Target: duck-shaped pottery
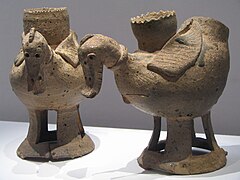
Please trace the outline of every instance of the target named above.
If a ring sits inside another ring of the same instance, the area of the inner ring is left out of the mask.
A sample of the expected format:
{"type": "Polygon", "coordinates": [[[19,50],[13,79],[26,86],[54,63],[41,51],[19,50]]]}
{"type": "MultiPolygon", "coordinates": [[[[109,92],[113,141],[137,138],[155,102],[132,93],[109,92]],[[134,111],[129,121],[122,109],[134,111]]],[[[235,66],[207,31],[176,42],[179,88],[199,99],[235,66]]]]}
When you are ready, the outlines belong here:
{"type": "Polygon", "coordinates": [[[27,136],[18,149],[17,153],[20,158],[36,160],[59,160],[70,159],[82,156],[89,153],[94,149],[94,145],[89,136],[85,134],[79,113],[79,104],[85,97],[81,95],[81,90],[85,85],[83,71],[78,59],[78,46],[77,37],[75,33],[69,29],[69,18],[66,8],[39,8],[35,9],[27,9],[24,13],[24,32],[22,36],[22,47],[15,61],[10,74],[10,81],[14,92],[21,101],[27,107],[29,114],[29,118],[30,124],[27,136]],[[57,112],[57,130],[53,131],[48,131],[48,110],[52,110],[57,112]]]}
{"type": "Polygon", "coordinates": [[[80,43],[79,50],[79,56],[85,75],[87,87],[81,92],[87,97],[94,97],[99,91],[101,86],[102,64],[114,72],[116,83],[124,101],[131,104],[145,113],[151,114],[154,118],[154,128],[152,136],[148,146],[138,159],[138,163],[145,169],[149,169],[160,170],[175,174],[191,174],[204,173],[216,170],[224,166],[226,162],[226,152],[218,146],[214,136],[211,124],[210,112],[213,105],[216,104],[218,99],[222,93],[226,83],[229,69],[228,37],[229,31],[227,27],[218,21],[207,17],[194,17],[185,21],[178,31],[176,16],[174,11],[160,11],[138,16],[131,19],[132,30],[138,41],[139,50],[130,54],[125,47],[111,38],[98,34],[89,35],[85,36],[80,43]],[[204,129],[206,135],[206,139],[195,137],[193,119],[201,116],[204,129]],[[159,138],[161,129],[161,117],[167,118],[167,140],[159,142],[159,138]],[[209,150],[209,153],[202,155],[195,155],[191,147],[196,147],[209,150]]]}

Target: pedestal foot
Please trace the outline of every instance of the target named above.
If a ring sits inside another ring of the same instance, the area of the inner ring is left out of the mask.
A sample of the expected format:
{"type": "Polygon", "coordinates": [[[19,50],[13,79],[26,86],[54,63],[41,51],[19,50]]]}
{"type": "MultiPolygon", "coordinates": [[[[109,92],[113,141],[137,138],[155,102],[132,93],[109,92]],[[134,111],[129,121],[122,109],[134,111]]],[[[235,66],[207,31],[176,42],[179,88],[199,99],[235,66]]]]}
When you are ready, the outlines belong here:
{"type": "Polygon", "coordinates": [[[47,160],[51,158],[51,155],[49,151],[49,145],[48,143],[30,144],[28,140],[26,138],[17,149],[17,154],[20,158],[30,160],[34,160],[43,161],[47,160]]]}
{"type": "Polygon", "coordinates": [[[154,122],[155,127],[149,145],[142,153],[138,160],[139,165],[143,168],[147,170],[158,170],[166,172],[173,174],[197,174],[211,172],[219,169],[226,165],[226,157],[227,153],[223,149],[218,146],[214,136],[213,130],[211,125],[210,112],[205,115],[202,118],[204,129],[206,135],[206,139],[196,137],[194,132],[193,119],[185,120],[167,119],[167,139],[163,141],[156,141],[156,138],[159,137],[160,119],[158,119],[158,124],[156,118],[154,118],[155,124],[154,122]],[[195,154],[191,147],[197,147],[202,149],[201,153],[195,154]]]}
{"type": "Polygon", "coordinates": [[[61,160],[71,159],[83,156],[87,154],[88,154],[94,150],[94,146],[95,147],[93,142],[89,136],[85,134],[82,138],[80,135],[76,137],[70,142],[66,144],[59,146],[55,143],[51,143],[50,145],[51,153],[52,160],[56,161],[61,160]]]}
{"type": "Polygon", "coordinates": [[[158,170],[166,172],[173,174],[180,174],[184,175],[205,173],[214,171],[219,169],[225,166],[226,162],[226,152],[222,149],[220,148],[211,152],[207,154],[195,156],[191,155],[186,158],[183,160],[171,162],[166,161],[166,156],[165,158],[164,153],[154,151],[150,151],[146,148],[138,159],[138,162],[141,167],[147,170],[158,170]]]}
{"type": "Polygon", "coordinates": [[[27,137],[18,148],[17,153],[18,156],[23,159],[28,159],[38,161],[46,161],[50,160],[57,161],[76,158],[83,156],[93,151],[95,146],[93,142],[89,136],[85,134],[80,117],[79,112],[79,105],[62,109],[57,111],[57,131],[48,131],[48,127],[47,125],[48,121],[47,110],[29,110],[30,124],[28,133],[27,137]]]}

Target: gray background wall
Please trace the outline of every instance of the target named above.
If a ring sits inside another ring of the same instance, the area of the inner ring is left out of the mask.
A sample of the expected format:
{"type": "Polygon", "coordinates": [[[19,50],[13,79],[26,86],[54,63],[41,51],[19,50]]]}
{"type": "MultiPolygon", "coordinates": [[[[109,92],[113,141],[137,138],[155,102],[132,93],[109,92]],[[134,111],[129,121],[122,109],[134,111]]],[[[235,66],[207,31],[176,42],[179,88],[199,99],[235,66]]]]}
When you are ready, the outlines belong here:
{"type": "MultiPolygon", "coordinates": [[[[43,0],[39,1],[17,0],[1,0],[0,5],[0,97],[0,120],[9,121],[28,121],[26,109],[25,108],[11,90],[8,78],[8,74],[14,59],[20,47],[21,41],[23,9],[37,7],[68,7],[72,29],[77,32],[79,39],[88,33],[100,33],[112,37],[129,48],[130,52],[137,48],[137,43],[131,31],[129,20],[132,17],[149,11],[172,10],[176,10],[179,25],[186,19],[192,16],[209,16],[221,21],[230,28],[230,36],[229,43],[231,59],[231,68],[226,88],[217,105],[212,108],[212,120],[215,132],[222,134],[233,134],[240,135],[240,100],[239,96],[240,88],[240,77],[239,73],[240,61],[240,0],[173,0],[169,1],[139,0],[90,0],[86,1],[74,0],[43,0]]],[[[112,72],[105,68],[104,75],[103,87],[100,94],[94,100],[87,100],[82,103],[80,109],[82,118],[84,125],[117,127],[151,129],[152,127],[152,117],[139,111],[130,105],[124,104],[118,91],[115,84],[112,72]]],[[[200,121],[197,119],[196,128],[198,132],[202,132],[200,121]]],[[[54,115],[51,114],[53,123],[54,115]]]]}

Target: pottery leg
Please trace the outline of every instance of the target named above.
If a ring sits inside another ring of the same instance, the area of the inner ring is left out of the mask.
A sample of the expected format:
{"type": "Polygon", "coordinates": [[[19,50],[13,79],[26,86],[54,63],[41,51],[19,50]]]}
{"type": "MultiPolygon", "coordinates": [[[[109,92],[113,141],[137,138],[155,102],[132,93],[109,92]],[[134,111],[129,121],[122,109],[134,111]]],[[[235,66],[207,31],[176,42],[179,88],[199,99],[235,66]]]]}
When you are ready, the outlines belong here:
{"type": "Polygon", "coordinates": [[[174,119],[167,119],[167,134],[166,145],[164,155],[167,161],[172,162],[170,161],[176,162],[186,158],[192,153],[192,143],[193,121],[191,120],[185,120],[181,121],[174,119]]]}
{"type": "Polygon", "coordinates": [[[27,138],[25,139],[19,147],[17,151],[17,154],[20,158],[25,159],[49,159],[50,157],[49,149],[49,145],[48,142],[45,142],[48,137],[47,124],[48,118],[47,110],[40,110],[28,109],[29,115],[29,121],[30,125],[29,126],[27,138]]]}
{"type": "Polygon", "coordinates": [[[152,135],[148,146],[148,150],[152,151],[156,151],[158,148],[158,144],[160,135],[161,127],[161,117],[158,117],[154,116],[154,127],[152,135]]]}
{"type": "Polygon", "coordinates": [[[52,159],[55,160],[59,160],[70,159],[82,156],[87,154],[94,150],[94,144],[90,138],[84,131],[80,117],[79,110],[79,106],[75,106],[66,109],[62,109],[57,111],[57,141],[50,144],[52,159]]]}
{"type": "Polygon", "coordinates": [[[160,170],[172,173],[178,173],[175,167],[178,167],[177,163],[187,158],[192,155],[192,140],[193,122],[191,119],[189,120],[180,121],[176,119],[167,119],[167,138],[165,142],[164,140],[164,146],[161,147],[163,148],[159,148],[155,151],[150,151],[150,150],[146,148],[138,159],[138,161],[139,165],[145,169],[149,169],[160,170]]]}
{"type": "Polygon", "coordinates": [[[202,116],[202,121],[204,129],[204,133],[205,131],[207,141],[211,149],[212,150],[214,150],[220,147],[217,144],[216,139],[215,139],[213,130],[211,122],[211,115],[209,111],[208,113],[202,116]]]}

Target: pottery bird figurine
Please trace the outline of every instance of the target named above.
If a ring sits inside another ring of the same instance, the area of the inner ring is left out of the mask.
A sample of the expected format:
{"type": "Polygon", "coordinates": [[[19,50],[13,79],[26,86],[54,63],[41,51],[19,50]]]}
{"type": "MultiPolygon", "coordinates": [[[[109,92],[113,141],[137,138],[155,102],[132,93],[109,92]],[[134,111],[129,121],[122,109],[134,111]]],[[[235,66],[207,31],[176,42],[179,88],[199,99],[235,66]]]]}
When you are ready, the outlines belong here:
{"type": "Polygon", "coordinates": [[[57,160],[70,159],[82,156],[89,153],[94,149],[94,145],[89,136],[85,134],[79,113],[79,102],[85,98],[80,91],[84,86],[85,81],[82,68],[79,63],[77,50],[79,45],[76,34],[69,29],[69,18],[66,8],[36,8],[24,10],[24,32],[22,36],[22,47],[13,65],[10,75],[10,81],[14,92],[21,101],[28,109],[30,125],[26,139],[22,142],[17,151],[18,156],[23,159],[42,160],[57,160]],[[57,111],[57,129],[53,131],[48,130],[48,110],[57,111]]]}
{"type": "Polygon", "coordinates": [[[140,110],[153,116],[154,118],[154,128],[152,136],[148,146],[138,159],[139,165],[145,169],[163,170],[170,173],[181,174],[193,174],[209,172],[216,170],[224,166],[226,162],[226,153],[216,142],[211,124],[210,112],[213,105],[217,103],[218,99],[221,95],[225,86],[229,69],[228,35],[229,31],[227,27],[219,21],[206,17],[193,17],[185,21],[177,31],[177,23],[175,11],[161,11],[148,13],[131,19],[131,24],[133,32],[138,42],[139,50],[133,53],[128,53],[127,49],[113,39],[99,34],[90,34],[85,36],[80,43],[79,50],[79,58],[83,67],[87,86],[82,91],[83,95],[91,98],[98,94],[101,86],[102,69],[103,65],[112,70],[114,73],[117,86],[123,98],[124,102],[131,104],[140,110]],[[193,120],[197,117],[201,117],[206,136],[206,140],[195,136],[193,120]],[[163,141],[159,141],[161,126],[161,117],[167,118],[167,138],[163,141]],[[196,155],[192,150],[192,146],[209,150],[209,153],[202,155],[196,155]]]}

